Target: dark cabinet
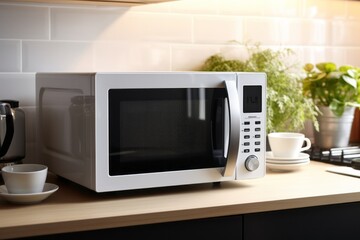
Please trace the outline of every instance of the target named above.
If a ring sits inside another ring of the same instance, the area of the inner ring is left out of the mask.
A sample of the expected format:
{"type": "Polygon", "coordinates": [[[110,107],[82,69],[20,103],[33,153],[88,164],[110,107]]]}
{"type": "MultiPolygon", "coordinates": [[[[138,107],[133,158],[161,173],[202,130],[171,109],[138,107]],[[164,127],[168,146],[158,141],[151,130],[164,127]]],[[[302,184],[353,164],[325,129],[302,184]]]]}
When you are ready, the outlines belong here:
{"type": "Polygon", "coordinates": [[[112,229],[107,229],[90,231],[43,236],[28,238],[29,239],[59,240],[68,239],[84,239],[89,240],[94,239],[119,240],[117,239],[136,240],[150,239],[163,240],[183,240],[198,239],[215,240],[224,239],[241,240],[243,239],[242,235],[243,233],[242,229],[243,217],[241,214],[236,216],[232,216],[212,218],[192,220],[155,224],[127,227],[112,229]]]}
{"type": "Polygon", "coordinates": [[[347,204],[343,204],[314,207],[277,211],[260,213],[248,214],[244,215],[244,239],[247,240],[297,240],[314,239],[318,240],[359,239],[360,237],[359,233],[360,203],[351,203],[347,204]]]}
{"type": "Polygon", "coordinates": [[[284,210],[231,216],[181,221],[137,226],[89,231],[29,238],[30,239],[100,239],[120,239],[135,240],[140,239],[173,240],[196,239],[217,240],[221,239],[244,240],[310,240],[314,239],[318,240],[359,239],[359,234],[358,229],[360,214],[360,201],[355,203],[341,204],[284,210]]]}

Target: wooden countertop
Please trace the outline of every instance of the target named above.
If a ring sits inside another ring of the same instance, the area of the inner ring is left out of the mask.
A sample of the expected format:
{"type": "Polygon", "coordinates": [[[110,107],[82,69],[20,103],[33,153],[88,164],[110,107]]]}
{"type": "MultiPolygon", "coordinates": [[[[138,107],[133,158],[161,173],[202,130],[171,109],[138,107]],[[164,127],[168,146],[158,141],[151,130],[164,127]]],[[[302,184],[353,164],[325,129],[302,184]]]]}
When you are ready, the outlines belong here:
{"type": "Polygon", "coordinates": [[[32,205],[18,205],[9,203],[4,200],[0,199],[0,238],[11,238],[78,231],[155,223],[249,213],[295,208],[343,203],[360,201],[360,178],[353,177],[327,172],[326,168],[333,166],[313,161],[309,165],[296,172],[287,172],[277,173],[268,171],[267,175],[263,178],[250,180],[224,182],[219,185],[207,184],[120,192],[104,193],[99,194],[63,179],[52,175],[48,176],[47,182],[58,184],[61,188],[47,199],[40,203],[32,205]]]}

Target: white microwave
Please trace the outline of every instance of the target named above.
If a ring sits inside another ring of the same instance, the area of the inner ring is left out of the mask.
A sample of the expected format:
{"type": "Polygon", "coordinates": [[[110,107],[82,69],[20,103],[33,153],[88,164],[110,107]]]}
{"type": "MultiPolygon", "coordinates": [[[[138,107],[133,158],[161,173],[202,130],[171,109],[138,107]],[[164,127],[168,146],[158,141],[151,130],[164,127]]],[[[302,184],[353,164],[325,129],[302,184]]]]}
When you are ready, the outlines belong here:
{"type": "Polygon", "coordinates": [[[193,184],[218,182],[261,177],[265,175],[266,133],[266,77],[265,73],[221,72],[141,72],[139,73],[36,73],[36,82],[38,119],[37,136],[37,152],[51,172],[98,192],[116,191],[193,184]]]}

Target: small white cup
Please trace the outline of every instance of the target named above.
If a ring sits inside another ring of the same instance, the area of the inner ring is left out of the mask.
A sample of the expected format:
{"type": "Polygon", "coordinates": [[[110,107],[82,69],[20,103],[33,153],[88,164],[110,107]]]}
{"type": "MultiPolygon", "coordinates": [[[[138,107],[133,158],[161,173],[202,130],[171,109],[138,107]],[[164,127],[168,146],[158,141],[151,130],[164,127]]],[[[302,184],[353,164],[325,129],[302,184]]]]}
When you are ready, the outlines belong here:
{"type": "Polygon", "coordinates": [[[43,191],[44,185],[46,180],[48,168],[44,165],[38,164],[20,164],[14,165],[6,166],[2,168],[2,175],[8,192],[12,194],[20,194],[39,193],[43,191]]]}
{"type": "Polygon", "coordinates": [[[276,133],[272,133],[268,134],[269,145],[270,145],[272,152],[274,157],[289,158],[293,158],[298,157],[300,152],[310,149],[311,145],[311,143],[310,139],[306,138],[303,133],[281,132],[274,132],[276,133]],[[302,147],[304,143],[304,141],[306,142],[306,146],[302,147]]]}

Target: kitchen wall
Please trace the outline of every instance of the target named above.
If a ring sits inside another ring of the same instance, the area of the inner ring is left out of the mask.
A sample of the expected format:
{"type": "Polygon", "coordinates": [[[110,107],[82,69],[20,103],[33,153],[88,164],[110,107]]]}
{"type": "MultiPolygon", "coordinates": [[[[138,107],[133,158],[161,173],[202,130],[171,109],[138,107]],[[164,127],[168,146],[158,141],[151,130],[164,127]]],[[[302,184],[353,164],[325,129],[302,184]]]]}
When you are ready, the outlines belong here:
{"type": "Polygon", "coordinates": [[[132,7],[117,7],[111,6],[11,3],[0,3],[0,99],[10,98],[19,100],[27,115],[27,127],[28,159],[33,158],[35,102],[35,72],[82,71],[179,71],[198,70],[206,59],[212,54],[220,53],[227,57],[246,58],[245,42],[260,42],[263,47],[289,47],[296,51],[294,58],[300,65],[306,62],[333,61],[339,64],[350,64],[360,66],[360,2],[340,0],[254,0],[250,1],[234,0],[182,0],[164,3],[132,7]]]}

